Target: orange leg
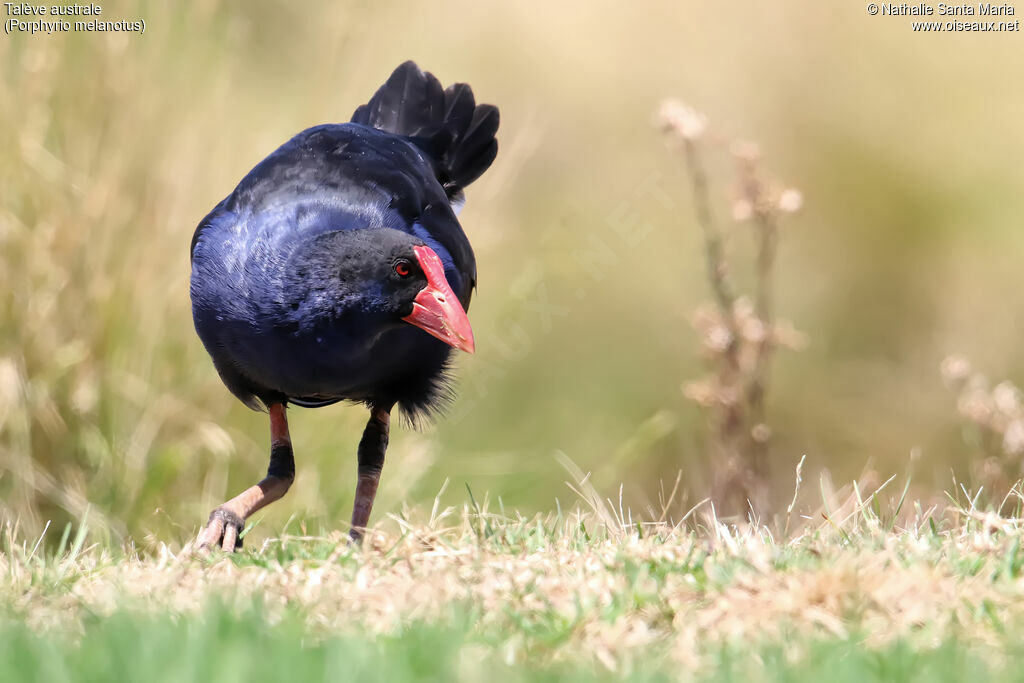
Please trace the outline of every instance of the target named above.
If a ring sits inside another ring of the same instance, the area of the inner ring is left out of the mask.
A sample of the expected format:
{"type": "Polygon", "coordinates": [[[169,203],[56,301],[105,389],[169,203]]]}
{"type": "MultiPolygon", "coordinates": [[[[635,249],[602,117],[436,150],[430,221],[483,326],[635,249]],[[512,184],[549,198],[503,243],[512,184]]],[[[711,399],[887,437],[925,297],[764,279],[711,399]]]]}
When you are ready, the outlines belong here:
{"type": "Polygon", "coordinates": [[[218,545],[226,552],[231,552],[242,546],[238,535],[244,528],[245,521],[251,514],[284,496],[293,482],[295,471],[293,455],[288,429],[285,404],[276,403],[269,406],[271,429],[271,457],[266,478],[215,509],[211,514],[207,525],[198,536],[198,546],[201,551],[218,545]]]}
{"type": "Polygon", "coordinates": [[[388,443],[391,406],[372,406],[370,418],[366,426],[358,448],[358,477],[351,525],[350,536],[353,541],[360,542],[367,526],[375,497],[388,443]]]}

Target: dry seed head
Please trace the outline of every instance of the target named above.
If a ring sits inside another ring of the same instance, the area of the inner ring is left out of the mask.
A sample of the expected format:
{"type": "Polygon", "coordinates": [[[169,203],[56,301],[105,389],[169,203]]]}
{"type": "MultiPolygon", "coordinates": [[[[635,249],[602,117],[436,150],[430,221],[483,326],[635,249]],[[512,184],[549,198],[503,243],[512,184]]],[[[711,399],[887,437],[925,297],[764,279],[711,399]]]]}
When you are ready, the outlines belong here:
{"type": "Polygon", "coordinates": [[[751,318],[755,316],[754,306],[752,300],[747,296],[740,296],[735,300],[733,308],[734,315],[737,320],[742,320],[751,318]]]}
{"type": "Polygon", "coordinates": [[[724,406],[732,406],[739,405],[744,396],[741,388],[734,386],[720,386],[718,389],[718,393],[717,397],[720,403],[724,406]]]}
{"type": "Polygon", "coordinates": [[[1003,435],[1003,451],[1008,455],[1018,456],[1024,454],[1024,419],[1016,419],[1009,423],[1003,435]]]}
{"type": "Polygon", "coordinates": [[[774,342],[780,346],[796,351],[804,350],[808,344],[808,340],[807,335],[796,329],[790,321],[784,319],[780,319],[775,322],[772,330],[774,342]]]}
{"type": "Polygon", "coordinates": [[[951,355],[942,360],[940,367],[940,371],[944,380],[949,387],[959,389],[966,382],[972,371],[971,363],[963,355],[951,355]]]}
{"type": "Polygon", "coordinates": [[[707,120],[705,116],[688,105],[677,99],[669,99],[662,102],[657,115],[659,125],[665,132],[673,132],[686,140],[695,140],[699,138],[707,131],[707,120]]]}
{"type": "Polygon", "coordinates": [[[715,406],[726,406],[735,405],[740,397],[740,393],[736,388],[723,386],[713,377],[709,377],[702,380],[687,383],[682,386],[683,395],[692,400],[703,408],[709,408],[715,406]]]}
{"type": "Polygon", "coordinates": [[[1021,409],[1021,393],[1019,389],[1007,380],[997,385],[992,392],[992,400],[998,410],[1005,415],[1012,417],[1018,415],[1021,409]]]}
{"type": "Polygon", "coordinates": [[[755,442],[762,443],[767,443],[771,437],[772,432],[770,427],[766,424],[760,423],[755,425],[751,431],[751,437],[755,442]]]}
{"type": "Polygon", "coordinates": [[[957,408],[959,413],[968,419],[980,425],[987,426],[991,421],[993,412],[987,395],[983,392],[975,390],[968,390],[960,395],[957,402],[957,408]]]}
{"type": "Polygon", "coordinates": [[[734,201],[732,207],[732,216],[735,221],[740,222],[744,222],[750,220],[753,216],[753,205],[747,198],[741,198],[734,201]]]}
{"type": "Polygon", "coordinates": [[[778,199],[778,209],[786,213],[794,213],[800,210],[803,204],[803,196],[801,192],[793,187],[788,189],[783,190],[778,199]]]}
{"type": "Polygon", "coordinates": [[[752,164],[760,159],[761,154],[759,146],[754,142],[738,140],[733,142],[731,149],[732,154],[739,160],[747,164],[752,164]]]}
{"type": "Polygon", "coordinates": [[[705,347],[716,352],[724,352],[731,344],[733,339],[732,335],[726,326],[720,324],[711,327],[706,330],[703,341],[705,347]]]}
{"type": "Polygon", "coordinates": [[[714,326],[722,324],[722,320],[720,315],[718,309],[708,304],[702,304],[694,311],[691,321],[695,329],[704,332],[714,326]]]}
{"type": "Polygon", "coordinates": [[[768,336],[768,329],[764,322],[759,319],[751,317],[743,320],[740,329],[742,336],[748,341],[759,344],[765,340],[768,336]]]}

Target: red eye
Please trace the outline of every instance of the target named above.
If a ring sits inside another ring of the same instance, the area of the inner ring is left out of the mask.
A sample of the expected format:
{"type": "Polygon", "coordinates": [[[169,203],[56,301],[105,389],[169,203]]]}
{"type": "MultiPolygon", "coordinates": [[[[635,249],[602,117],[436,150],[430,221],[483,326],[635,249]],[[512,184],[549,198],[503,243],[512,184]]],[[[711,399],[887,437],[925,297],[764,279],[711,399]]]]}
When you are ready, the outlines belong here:
{"type": "Polygon", "coordinates": [[[395,273],[401,277],[405,278],[411,275],[411,268],[410,264],[407,260],[401,259],[396,261],[393,267],[395,273]]]}

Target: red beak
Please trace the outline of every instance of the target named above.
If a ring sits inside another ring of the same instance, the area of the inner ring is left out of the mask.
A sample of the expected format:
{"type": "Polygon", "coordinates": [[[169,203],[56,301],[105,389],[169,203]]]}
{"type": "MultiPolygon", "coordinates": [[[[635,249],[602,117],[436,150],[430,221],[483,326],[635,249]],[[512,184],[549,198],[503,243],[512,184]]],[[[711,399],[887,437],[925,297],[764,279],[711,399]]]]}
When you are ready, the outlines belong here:
{"type": "Polygon", "coordinates": [[[427,279],[427,285],[415,296],[412,313],[402,319],[425,331],[455,348],[471,353],[475,351],[474,337],[467,315],[444,275],[443,263],[434,251],[426,246],[418,246],[413,248],[418,261],[427,279]]]}

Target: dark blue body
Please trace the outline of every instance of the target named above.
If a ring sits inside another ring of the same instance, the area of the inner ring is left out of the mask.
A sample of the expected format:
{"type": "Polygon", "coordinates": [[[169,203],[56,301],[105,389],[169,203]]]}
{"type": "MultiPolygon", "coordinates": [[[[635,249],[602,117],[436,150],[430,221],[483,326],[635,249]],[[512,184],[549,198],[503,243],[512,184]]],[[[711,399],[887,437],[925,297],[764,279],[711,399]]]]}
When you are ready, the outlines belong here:
{"type": "Polygon", "coordinates": [[[472,249],[450,206],[433,159],[406,137],[354,123],[322,125],[303,131],[258,164],[201,223],[193,239],[191,291],[195,327],[227,387],[250,407],[284,400],[303,405],[322,405],[341,400],[399,403],[410,415],[426,410],[445,392],[443,376],[452,348],[408,323],[379,327],[356,311],[344,312],[329,323],[306,315],[289,297],[289,266],[297,248],[316,236],[335,231],[389,228],[414,235],[433,249],[443,261],[448,282],[467,309],[477,273],[472,249]]]}

